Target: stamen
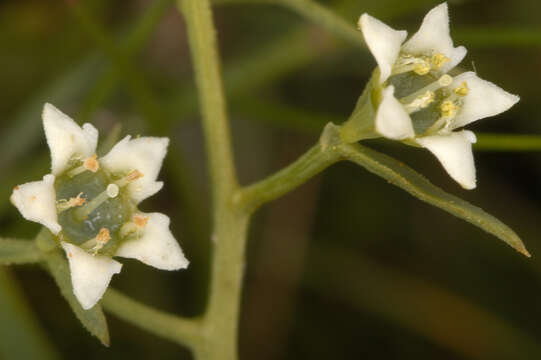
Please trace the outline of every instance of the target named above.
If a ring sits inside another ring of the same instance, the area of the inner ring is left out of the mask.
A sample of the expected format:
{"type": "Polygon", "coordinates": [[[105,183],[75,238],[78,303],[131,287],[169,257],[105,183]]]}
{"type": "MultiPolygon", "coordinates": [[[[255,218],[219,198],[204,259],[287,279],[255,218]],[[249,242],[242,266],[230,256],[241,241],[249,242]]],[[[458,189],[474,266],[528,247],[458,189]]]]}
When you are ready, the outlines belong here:
{"type": "Polygon", "coordinates": [[[144,176],[145,175],[138,170],[136,169],[132,171],[127,175],[127,176],[119,180],[114,183],[119,187],[123,187],[129,183],[134,181],[144,176]]]}
{"type": "Polygon", "coordinates": [[[132,234],[139,235],[146,226],[149,220],[149,217],[138,214],[135,214],[130,222],[126,222],[122,227],[120,231],[120,236],[123,238],[132,234]]]}
{"type": "Polygon", "coordinates": [[[78,207],[84,205],[86,202],[86,198],[82,197],[83,193],[81,192],[75,198],[71,198],[68,200],[62,199],[58,201],[56,206],[58,214],[64,211],[74,207],[78,207]]]}
{"type": "Polygon", "coordinates": [[[412,71],[419,75],[426,75],[431,69],[431,63],[429,58],[423,57],[414,57],[410,55],[402,55],[398,60],[393,68],[392,74],[395,75],[404,73],[412,71]]]}
{"type": "Polygon", "coordinates": [[[431,69],[431,65],[426,62],[422,62],[415,65],[415,66],[413,69],[414,72],[419,75],[425,75],[429,73],[431,69]]]}
{"type": "Polygon", "coordinates": [[[453,79],[450,75],[445,74],[436,81],[409,95],[401,99],[400,98],[400,102],[404,104],[408,104],[414,101],[415,99],[424,95],[428,92],[434,92],[443,87],[449,86],[452,83],[453,79]]]}
{"type": "Polygon", "coordinates": [[[75,210],[75,217],[80,220],[84,220],[96,209],[106,201],[110,198],[114,198],[119,193],[117,192],[116,194],[111,190],[115,188],[110,186],[115,184],[110,184],[107,189],[98,195],[93,199],[87,203],[84,207],[75,210]]]}
{"type": "Polygon", "coordinates": [[[144,216],[139,214],[135,214],[132,219],[135,224],[140,228],[145,228],[149,220],[149,218],[148,216],[144,216]]]}
{"type": "Polygon", "coordinates": [[[95,153],[94,155],[84,160],[82,165],[79,166],[69,171],[67,174],[69,177],[73,177],[82,173],[87,170],[96,173],[99,169],[99,161],[97,160],[97,156],[95,153]]]}
{"type": "Polygon", "coordinates": [[[110,231],[106,228],[101,228],[99,232],[96,237],[86,242],[81,245],[82,248],[87,250],[92,253],[94,257],[98,252],[101,249],[111,240],[110,231]]]}
{"type": "Polygon", "coordinates": [[[83,162],[83,166],[85,169],[95,173],[96,172],[98,171],[100,166],[98,160],[97,161],[97,156],[95,153],[94,155],[88,158],[83,162]]]}
{"type": "Polygon", "coordinates": [[[455,102],[448,100],[446,100],[441,103],[440,107],[441,113],[443,118],[451,119],[455,117],[460,107],[454,103],[455,102]]]}
{"type": "Polygon", "coordinates": [[[435,100],[435,96],[434,92],[430,91],[427,91],[426,93],[420,96],[415,99],[410,103],[404,106],[409,115],[410,114],[411,114],[427,107],[435,100]]]}
{"type": "Polygon", "coordinates": [[[438,70],[445,64],[451,60],[451,59],[440,53],[436,53],[438,54],[433,55],[431,59],[431,62],[433,69],[438,70]]]}
{"type": "Polygon", "coordinates": [[[469,88],[466,81],[463,81],[460,86],[456,88],[453,90],[455,94],[459,95],[457,96],[463,96],[461,97],[468,95],[469,91],[469,88]]]}

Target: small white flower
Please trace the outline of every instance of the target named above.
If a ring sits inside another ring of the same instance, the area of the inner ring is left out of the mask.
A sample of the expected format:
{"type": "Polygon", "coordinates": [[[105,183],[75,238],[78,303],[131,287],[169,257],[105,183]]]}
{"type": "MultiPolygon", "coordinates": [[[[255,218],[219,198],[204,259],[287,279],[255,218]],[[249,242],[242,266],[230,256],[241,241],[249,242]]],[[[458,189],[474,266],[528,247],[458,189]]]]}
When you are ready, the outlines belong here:
{"type": "Polygon", "coordinates": [[[26,219],[37,222],[47,227],[57,238],[68,258],[74,294],[84,309],[92,308],[103,295],[113,275],[120,272],[122,265],[111,258],[115,256],[136,259],[146,264],[162,270],[177,270],[188,267],[188,262],[169,228],[170,219],[161,213],[142,213],[136,208],[139,203],[159,191],[164,183],[156,181],[166,153],[169,140],[165,138],[141,137],[133,140],[128,136],[115,145],[108,154],[98,160],[95,154],[99,132],[90,124],[78,125],[70,118],[51,105],[46,103],[43,112],[43,124],[52,159],[52,174],[45,175],[43,180],[20,185],[15,188],[11,197],[12,202],[26,219]]]}
{"type": "Polygon", "coordinates": [[[437,6],[426,15],[419,30],[406,43],[407,32],[395,30],[367,14],[360,16],[359,25],[369,49],[375,58],[379,68],[379,81],[373,91],[378,102],[374,126],[375,131],[384,137],[424,147],[435,155],[452,178],[466,189],[473,189],[476,185],[475,169],[471,146],[477,140],[471,131],[453,131],[480,119],[496,115],[507,110],[519,101],[519,97],[508,93],[492,83],[481,79],[474,72],[465,72],[453,78],[448,73],[466,56],[466,50],[463,46],[455,47],[450,36],[448,9],[447,4],[443,3],[437,6]]]}

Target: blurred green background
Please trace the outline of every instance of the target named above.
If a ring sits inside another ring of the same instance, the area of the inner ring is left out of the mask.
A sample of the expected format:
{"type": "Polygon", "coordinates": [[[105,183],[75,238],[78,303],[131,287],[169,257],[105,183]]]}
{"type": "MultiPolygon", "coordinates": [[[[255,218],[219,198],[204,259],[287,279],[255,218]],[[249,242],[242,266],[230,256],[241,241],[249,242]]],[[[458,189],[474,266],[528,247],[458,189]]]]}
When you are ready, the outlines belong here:
{"type": "MultiPolygon", "coordinates": [[[[478,189],[467,192],[452,181],[429,152],[381,141],[371,141],[368,145],[400,159],[446,190],[468,200],[500,218],[517,231],[534,257],[528,260],[492,236],[414,198],[352,164],[337,164],[296,191],[258,211],[251,228],[240,333],[241,359],[541,359],[541,281],[540,204],[541,154],[533,152],[477,152],[478,189]]],[[[164,212],[172,218],[171,226],[192,264],[186,272],[164,273],[128,260],[123,272],[112,280],[112,286],[140,301],[167,311],[190,316],[202,312],[207,286],[210,230],[208,184],[195,90],[183,19],[172,0],[97,1],[5,0],[0,3],[0,111],[0,236],[28,238],[35,236],[40,226],[25,221],[7,201],[14,185],[40,178],[49,169],[49,157],[39,115],[44,102],[51,102],[81,123],[91,121],[104,136],[121,128],[121,134],[168,136],[173,140],[161,177],[166,183],[164,190],[142,204],[142,209],[164,212]]],[[[302,0],[216,0],[215,14],[240,179],[246,185],[287,165],[314,143],[326,121],[342,122],[348,117],[375,63],[352,32],[306,18],[302,0]]],[[[51,278],[37,266],[0,269],[0,359],[190,359],[187,351],[108,315],[112,347],[105,348],[80,326],[51,278]]],[[[467,46],[470,52],[462,66],[522,97],[521,103],[502,115],[470,126],[477,132],[541,134],[540,86],[541,78],[541,2],[534,0],[463,0],[449,2],[455,43],[467,46]]],[[[427,0],[317,0],[353,27],[362,12],[368,12],[397,28],[415,32],[426,12],[440,2],[427,0]]]]}

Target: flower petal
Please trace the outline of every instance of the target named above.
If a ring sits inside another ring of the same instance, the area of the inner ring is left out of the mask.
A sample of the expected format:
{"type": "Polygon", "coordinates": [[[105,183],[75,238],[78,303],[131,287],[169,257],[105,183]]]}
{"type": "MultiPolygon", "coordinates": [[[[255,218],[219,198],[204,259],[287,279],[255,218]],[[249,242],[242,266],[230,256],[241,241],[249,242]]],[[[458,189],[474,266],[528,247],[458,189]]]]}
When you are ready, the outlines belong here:
{"type": "Polygon", "coordinates": [[[164,159],[167,152],[169,142],[169,138],[146,137],[142,137],[131,140],[131,136],[127,136],[113,147],[107,155],[100,159],[100,163],[111,172],[129,172],[135,170],[140,171],[144,176],[127,185],[133,199],[138,203],[158,192],[162,187],[164,183],[156,181],[164,159]]]}
{"type": "Polygon", "coordinates": [[[385,137],[391,139],[400,140],[413,137],[415,135],[411,119],[401,103],[394,97],[394,86],[389,86],[382,90],[382,94],[383,98],[378,108],[375,121],[375,127],[376,131],[385,137]]]}
{"type": "Polygon", "coordinates": [[[69,161],[72,157],[77,156],[84,158],[92,156],[96,150],[98,135],[98,131],[90,124],[84,124],[82,128],[74,121],[51,104],[46,103],[44,107],[42,115],[44,128],[47,141],[51,152],[52,164],[52,174],[57,175],[66,169],[69,161]]]}
{"type": "Polygon", "coordinates": [[[472,189],[476,187],[476,177],[475,168],[471,144],[476,142],[476,138],[473,132],[465,130],[466,131],[453,132],[446,135],[436,135],[418,138],[416,140],[420,145],[426,148],[435,155],[451,177],[461,185],[464,189],[472,189]]]}
{"type": "Polygon", "coordinates": [[[403,46],[403,50],[412,54],[419,54],[432,55],[436,53],[440,53],[450,58],[450,61],[442,66],[441,71],[444,73],[456,66],[465,57],[467,50],[462,46],[455,48],[450,34],[448,8],[447,3],[442,3],[434,8],[426,15],[420,28],[403,46]]]}
{"type": "Polygon", "coordinates": [[[142,214],[150,217],[140,237],[136,239],[124,242],[118,249],[115,255],[123,257],[136,259],[150,266],[164,270],[179,270],[187,267],[189,263],[185,257],[178,243],[169,229],[170,219],[165,215],[158,213],[142,214]]]}
{"type": "Polygon", "coordinates": [[[25,219],[39,223],[45,226],[56,235],[61,231],[61,227],[58,223],[56,208],[56,194],[54,186],[55,176],[50,174],[44,176],[42,181],[29,182],[18,186],[14,189],[10,199],[13,204],[20,212],[25,219]]]}
{"type": "Polygon", "coordinates": [[[379,20],[365,13],[360,18],[358,23],[368,47],[375,58],[378,64],[380,71],[380,82],[383,83],[391,75],[393,66],[397,59],[401,45],[407,36],[407,31],[398,31],[393,29],[379,20]]]}
{"type": "Polygon", "coordinates": [[[467,72],[456,76],[451,87],[457,87],[465,81],[469,90],[468,94],[463,99],[463,104],[461,110],[459,111],[452,124],[453,128],[459,128],[477,120],[496,115],[502,113],[510,108],[520,100],[518,96],[508,93],[496,85],[480,78],[473,72],[467,72]]]}
{"type": "Polygon", "coordinates": [[[79,247],[69,243],[63,242],[61,244],[66,253],[69,263],[74,294],[80,303],[83,309],[87,310],[91,308],[101,299],[107,288],[113,275],[120,272],[122,264],[106,256],[100,255],[93,256],[79,247]]]}

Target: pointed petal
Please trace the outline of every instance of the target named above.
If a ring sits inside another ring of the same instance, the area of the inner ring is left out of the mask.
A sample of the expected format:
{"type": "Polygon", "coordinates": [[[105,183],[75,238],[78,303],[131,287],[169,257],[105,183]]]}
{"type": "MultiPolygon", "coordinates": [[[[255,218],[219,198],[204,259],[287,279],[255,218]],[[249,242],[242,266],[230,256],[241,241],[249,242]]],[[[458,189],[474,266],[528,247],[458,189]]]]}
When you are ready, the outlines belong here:
{"type": "Polygon", "coordinates": [[[164,159],[167,152],[169,142],[169,138],[145,137],[138,138],[131,140],[131,136],[127,136],[113,147],[107,155],[100,159],[100,163],[111,172],[129,172],[135,170],[141,171],[143,177],[127,185],[133,199],[138,203],[158,192],[162,187],[164,183],[156,181],[164,159]]]}
{"type": "Polygon", "coordinates": [[[179,270],[187,267],[189,263],[185,257],[177,241],[174,237],[169,229],[170,220],[167,216],[159,213],[144,214],[149,217],[148,222],[141,235],[138,239],[130,240],[126,241],[119,247],[115,256],[136,259],[150,266],[164,270],[179,270]]]}
{"type": "Polygon", "coordinates": [[[84,124],[82,128],[69,117],[50,104],[46,103],[44,107],[42,115],[44,128],[47,141],[51,152],[52,164],[52,174],[57,175],[66,169],[68,162],[72,157],[77,156],[85,158],[95,154],[98,136],[98,131],[90,124],[84,124]]]}
{"type": "Polygon", "coordinates": [[[431,55],[435,53],[440,53],[452,59],[440,69],[444,73],[448,71],[462,61],[466,54],[466,50],[463,46],[455,48],[450,34],[448,8],[447,3],[442,3],[434,8],[426,15],[420,28],[403,46],[403,50],[409,53],[431,55]]]}
{"type": "Polygon", "coordinates": [[[61,244],[66,253],[69,263],[74,294],[84,309],[87,310],[91,308],[101,299],[107,288],[113,275],[120,272],[122,264],[106,256],[97,255],[93,256],[79,247],[69,243],[63,242],[61,244]]]}
{"type": "Polygon", "coordinates": [[[56,235],[61,231],[61,227],[58,223],[56,208],[56,193],[54,188],[55,176],[50,174],[44,176],[42,181],[29,182],[18,186],[14,189],[10,199],[13,204],[20,212],[25,219],[39,223],[45,226],[56,235]]]}
{"type": "Polygon", "coordinates": [[[413,137],[415,135],[411,119],[401,103],[394,97],[394,86],[387,86],[382,92],[383,98],[378,108],[375,121],[375,125],[376,131],[386,138],[400,140],[413,137]]]}
{"type": "Polygon", "coordinates": [[[480,78],[473,72],[466,72],[455,77],[453,82],[452,87],[458,87],[461,83],[465,81],[469,89],[468,95],[463,98],[463,104],[461,109],[458,113],[452,124],[453,128],[458,128],[480,119],[497,115],[507,110],[519,101],[519,97],[505,91],[496,85],[480,78]]]}
{"type": "Polygon", "coordinates": [[[407,31],[398,31],[393,29],[379,20],[365,13],[360,18],[358,24],[363,34],[366,44],[377,61],[380,71],[380,82],[383,83],[391,74],[393,66],[399,54],[401,45],[407,36],[407,31]]]}
{"type": "Polygon", "coordinates": [[[476,187],[476,174],[471,144],[476,142],[476,136],[470,131],[466,131],[455,132],[445,135],[436,135],[418,138],[416,140],[420,145],[426,148],[435,155],[451,177],[461,185],[464,189],[472,189],[476,187]]]}

